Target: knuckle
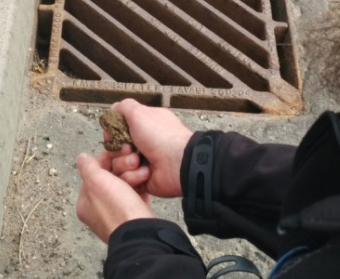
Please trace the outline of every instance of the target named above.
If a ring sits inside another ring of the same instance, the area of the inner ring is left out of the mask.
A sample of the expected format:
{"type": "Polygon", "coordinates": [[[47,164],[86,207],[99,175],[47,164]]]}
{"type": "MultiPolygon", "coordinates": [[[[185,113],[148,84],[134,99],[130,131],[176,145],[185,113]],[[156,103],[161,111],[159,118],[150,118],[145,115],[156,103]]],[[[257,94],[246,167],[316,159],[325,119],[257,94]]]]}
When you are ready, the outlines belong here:
{"type": "Polygon", "coordinates": [[[115,158],[112,162],[112,173],[116,175],[120,172],[120,162],[119,164],[120,159],[118,157],[116,160],[115,158]]]}
{"type": "Polygon", "coordinates": [[[142,107],[138,102],[133,99],[126,99],[121,103],[124,110],[128,112],[131,118],[137,117],[140,112],[141,107],[142,107]]]}

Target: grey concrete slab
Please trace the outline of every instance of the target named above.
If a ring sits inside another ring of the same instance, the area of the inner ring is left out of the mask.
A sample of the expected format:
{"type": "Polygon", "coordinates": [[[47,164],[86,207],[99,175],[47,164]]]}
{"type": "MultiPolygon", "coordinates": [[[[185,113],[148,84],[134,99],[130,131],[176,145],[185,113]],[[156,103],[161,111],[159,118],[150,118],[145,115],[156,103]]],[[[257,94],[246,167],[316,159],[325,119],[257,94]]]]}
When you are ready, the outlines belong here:
{"type": "Polygon", "coordinates": [[[22,89],[29,50],[32,33],[32,28],[34,13],[34,6],[35,0],[0,0],[0,154],[1,158],[0,163],[0,228],[2,228],[3,202],[4,195],[8,182],[12,158],[12,154],[14,146],[18,120],[22,89]]]}

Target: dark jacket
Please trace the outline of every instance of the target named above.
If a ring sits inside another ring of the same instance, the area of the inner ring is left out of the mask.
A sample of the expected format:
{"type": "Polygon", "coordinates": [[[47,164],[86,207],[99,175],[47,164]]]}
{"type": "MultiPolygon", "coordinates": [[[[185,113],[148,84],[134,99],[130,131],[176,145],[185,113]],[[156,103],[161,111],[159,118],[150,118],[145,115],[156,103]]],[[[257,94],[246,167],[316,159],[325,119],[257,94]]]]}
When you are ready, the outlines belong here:
{"type": "MultiPolygon", "coordinates": [[[[296,247],[307,247],[306,251],[291,258],[281,264],[271,278],[280,279],[340,278],[340,244],[337,226],[339,214],[334,213],[340,210],[340,199],[331,202],[333,208],[329,208],[327,199],[337,196],[340,186],[340,150],[333,124],[329,119],[330,115],[320,117],[307,134],[299,148],[287,145],[273,144],[259,144],[252,140],[233,132],[226,133],[218,132],[196,132],[190,140],[185,150],[181,168],[181,182],[183,193],[183,208],[189,232],[193,235],[208,233],[220,238],[244,238],[248,240],[275,260],[296,247]],[[318,224],[314,216],[324,215],[329,222],[318,224]],[[196,173],[200,173],[200,164],[204,169],[195,181],[196,173]],[[330,171],[337,172],[330,176],[330,171]],[[203,144],[202,149],[196,148],[203,144]],[[309,158],[314,158],[310,164],[309,158]],[[205,174],[204,168],[209,169],[205,174]],[[210,190],[205,192],[208,185],[210,190]],[[200,163],[194,168],[196,162],[200,163]],[[204,156],[207,151],[208,157],[204,156]]],[[[108,255],[104,269],[105,278],[153,279],[164,278],[206,278],[206,270],[200,257],[191,245],[186,236],[176,224],[159,219],[141,219],[128,222],[119,227],[110,237],[108,255]]]]}

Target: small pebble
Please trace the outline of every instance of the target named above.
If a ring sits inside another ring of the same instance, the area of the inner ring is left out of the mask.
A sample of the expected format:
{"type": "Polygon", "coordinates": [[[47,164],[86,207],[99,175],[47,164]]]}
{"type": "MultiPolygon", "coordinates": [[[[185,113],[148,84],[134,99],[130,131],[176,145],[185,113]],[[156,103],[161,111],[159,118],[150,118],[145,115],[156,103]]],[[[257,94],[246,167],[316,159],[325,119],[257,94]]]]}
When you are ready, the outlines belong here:
{"type": "Polygon", "coordinates": [[[78,268],[82,270],[86,269],[84,268],[86,267],[82,264],[78,263],[78,268]]]}
{"type": "Polygon", "coordinates": [[[47,149],[52,149],[53,145],[54,144],[50,143],[46,145],[47,149]]]}
{"type": "Polygon", "coordinates": [[[200,118],[200,120],[205,121],[209,121],[208,116],[206,115],[202,115],[198,118],[200,118]]]}
{"type": "Polygon", "coordinates": [[[62,213],[64,217],[68,214],[64,211],[63,213],[62,213]]]}
{"type": "Polygon", "coordinates": [[[58,176],[58,171],[54,168],[49,169],[49,172],[48,172],[50,176],[58,176]]]}
{"type": "Polygon", "coordinates": [[[68,276],[73,272],[70,270],[64,270],[63,273],[63,275],[68,276]]]}
{"type": "Polygon", "coordinates": [[[31,155],[33,155],[35,152],[36,151],[39,149],[35,146],[31,147],[30,146],[29,153],[31,155]]]}
{"type": "MultiPolygon", "coordinates": [[[[13,171],[12,174],[13,176],[17,175],[17,171],[13,171]]],[[[1,279],[1,276],[0,278],[1,279]]]]}
{"type": "Polygon", "coordinates": [[[54,208],[59,211],[62,211],[63,209],[64,208],[59,205],[55,205],[54,208]]]}

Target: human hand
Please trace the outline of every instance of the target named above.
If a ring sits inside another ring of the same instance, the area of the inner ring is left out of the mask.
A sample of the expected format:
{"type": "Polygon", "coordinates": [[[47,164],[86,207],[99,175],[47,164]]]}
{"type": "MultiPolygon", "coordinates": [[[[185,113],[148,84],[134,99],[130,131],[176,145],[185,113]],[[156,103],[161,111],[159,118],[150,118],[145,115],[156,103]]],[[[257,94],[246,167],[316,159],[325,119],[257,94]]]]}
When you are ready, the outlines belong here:
{"type": "MultiPolygon", "coordinates": [[[[192,134],[170,110],[162,108],[153,108],[142,105],[132,99],[127,99],[121,102],[113,104],[111,108],[123,114],[128,124],[133,143],[142,154],[143,154],[150,164],[151,176],[145,185],[148,193],[162,197],[177,197],[182,196],[180,181],[180,168],[184,150],[192,134]]],[[[113,160],[113,172],[118,175],[133,186],[139,186],[132,182],[135,177],[136,172],[125,173],[124,161],[128,158],[124,156],[113,160]]],[[[140,169],[135,169],[135,171],[140,171],[140,169]]]]}
{"type": "Polygon", "coordinates": [[[103,151],[100,156],[96,159],[89,155],[85,154],[81,154],[77,160],[77,165],[83,182],[78,199],[77,208],[77,214],[79,219],[84,223],[103,241],[107,243],[112,232],[118,227],[124,223],[131,220],[143,218],[155,218],[148,204],[148,195],[142,192],[139,194],[125,182],[110,172],[112,159],[111,155],[107,151],[103,151]]]}

